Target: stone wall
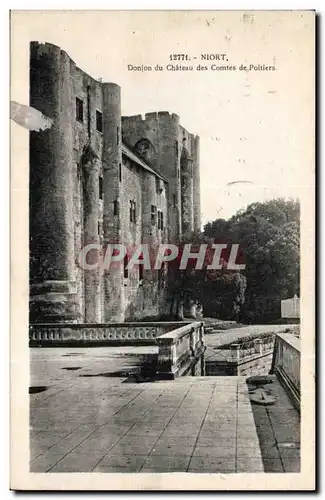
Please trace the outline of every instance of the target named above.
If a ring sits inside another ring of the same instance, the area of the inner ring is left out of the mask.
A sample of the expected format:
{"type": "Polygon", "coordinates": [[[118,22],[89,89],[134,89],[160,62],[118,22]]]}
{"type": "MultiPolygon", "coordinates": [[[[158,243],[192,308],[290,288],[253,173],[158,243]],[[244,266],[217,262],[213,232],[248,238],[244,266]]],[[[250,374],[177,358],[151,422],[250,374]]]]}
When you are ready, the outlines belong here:
{"type": "Polygon", "coordinates": [[[205,349],[204,340],[204,322],[192,322],[175,329],[156,338],[159,350],[158,355],[157,376],[163,379],[173,379],[180,376],[190,375],[194,376],[199,374],[204,376],[204,353],[205,349]]]}
{"type": "Polygon", "coordinates": [[[169,213],[170,232],[169,236],[172,242],[184,235],[190,234],[193,230],[197,230],[201,228],[200,207],[199,147],[199,138],[190,133],[180,125],[178,115],[166,112],[147,113],[143,120],[141,115],[122,117],[123,137],[131,146],[136,147],[145,137],[153,146],[145,153],[155,167],[169,182],[168,204],[170,208],[169,213]],[[182,187],[181,168],[181,157],[184,150],[188,158],[188,171],[182,187]]]}
{"type": "MultiPolygon", "coordinates": [[[[77,66],[63,50],[51,44],[32,42],[30,64],[30,104],[54,120],[53,127],[43,132],[32,132],[30,138],[30,282],[30,319],[32,323],[48,321],[69,322],[100,322],[119,321],[157,315],[164,312],[166,288],[167,270],[161,272],[144,270],[143,279],[139,281],[139,270],[130,273],[125,282],[123,265],[107,271],[82,269],[79,263],[80,251],[89,243],[104,245],[111,243],[123,243],[132,246],[141,242],[156,246],[161,242],[176,241],[181,232],[180,158],[182,147],[181,136],[187,140],[190,153],[198,161],[196,150],[197,139],[179,127],[179,116],[163,112],[147,114],[145,120],[134,117],[123,119],[124,135],[133,146],[143,137],[147,137],[153,145],[149,159],[170,181],[172,188],[160,178],[158,190],[156,174],[127,159],[122,165],[122,141],[121,88],[113,83],[103,83],[95,80],[77,66]],[[164,214],[164,229],[151,225],[151,204],[164,214]],[[129,224],[129,203],[132,198],[137,204],[137,221],[129,224]],[[82,116],[77,116],[77,98],[83,103],[82,116]],[[102,129],[98,130],[96,116],[98,112],[102,114],[102,129]],[[99,192],[100,178],[103,187],[102,200],[99,192]]],[[[196,218],[190,203],[191,221],[196,218]]],[[[95,253],[92,257],[94,263],[100,256],[95,253]]],[[[196,189],[192,186],[190,190],[192,198],[196,189]]]]}
{"type": "Polygon", "coordinates": [[[271,373],[274,373],[278,378],[292,400],[299,412],[300,410],[301,375],[301,365],[300,360],[301,356],[300,347],[300,339],[291,333],[279,333],[276,337],[271,369],[271,373]]]}
{"type": "Polygon", "coordinates": [[[236,376],[265,375],[270,372],[272,362],[273,350],[271,350],[262,354],[257,354],[241,360],[238,363],[230,360],[220,361],[206,361],[205,366],[205,374],[208,376],[236,376]]]}
{"type": "Polygon", "coordinates": [[[71,126],[74,112],[73,103],[73,76],[71,70],[71,61],[68,55],[58,47],[50,44],[32,43],[30,55],[30,105],[34,107],[53,120],[53,125],[44,132],[30,132],[30,290],[30,321],[37,321],[41,318],[50,321],[77,321],[81,320],[80,313],[79,299],[76,291],[73,197],[74,181],[73,177],[74,145],[73,130],[71,126]]]}

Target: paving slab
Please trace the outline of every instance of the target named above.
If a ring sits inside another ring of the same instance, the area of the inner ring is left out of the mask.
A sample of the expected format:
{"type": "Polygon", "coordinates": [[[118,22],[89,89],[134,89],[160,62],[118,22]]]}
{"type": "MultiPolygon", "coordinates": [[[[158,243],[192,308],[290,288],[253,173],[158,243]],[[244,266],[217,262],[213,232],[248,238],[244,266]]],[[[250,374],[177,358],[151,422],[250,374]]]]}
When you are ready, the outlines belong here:
{"type": "Polygon", "coordinates": [[[277,400],[273,406],[266,407],[252,406],[255,423],[260,445],[264,466],[266,472],[300,472],[300,416],[286,392],[276,377],[272,376],[272,383],[268,385],[268,389],[275,398],[277,400]]]}
{"type": "Polygon", "coordinates": [[[31,470],[42,472],[165,472],[174,471],[228,473],[242,472],[246,466],[247,472],[261,471],[263,464],[259,450],[259,443],[245,379],[238,377],[183,377],[176,380],[138,384],[123,377],[110,377],[105,374],[126,368],[130,362],[128,357],[119,356],[119,352],[104,348],[73,349],[41,349],[31,349],[32,385],[36,381],[48,387],[44,392],[31,395],[31,470]],[[67,366],[67,353],[71,356],[70,366],[79,366],[78,370],[64,370],[67,366]],[[242,415],[244,425],[240,426],[242,415]],[[88,376],[84,378],[85,369],[88,376]]]}

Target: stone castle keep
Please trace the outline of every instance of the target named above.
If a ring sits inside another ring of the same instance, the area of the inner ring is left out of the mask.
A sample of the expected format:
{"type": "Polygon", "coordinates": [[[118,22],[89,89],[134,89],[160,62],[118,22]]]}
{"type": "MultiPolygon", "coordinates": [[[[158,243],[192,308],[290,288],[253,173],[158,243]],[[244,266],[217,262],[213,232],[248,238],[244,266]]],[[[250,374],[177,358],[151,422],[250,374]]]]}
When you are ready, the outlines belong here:
{"type": "Polygon", "coordinates": [[[30,322],[35,323],[57,322],[98,323],[129,321],[162,314],[166,311],[168,271],[167,265],[160,270],[147,270],[139,266],[129,271],[123,264],[109,269],[83,270],[79,264],[80,251],[88,244],[120,243],[128,247],[146,243],[153,246],[162,243],[176,243],[200,228],[199,137],[192,135],[180,125],[179,117],[166,111],[127,117],[121,117],[121,88],[116,84],[97,81],[80,69],[63,50],[51,44],[32,42],[30,52],[30,105],[54,121],[48,130],[30,133],[30,322]]]}

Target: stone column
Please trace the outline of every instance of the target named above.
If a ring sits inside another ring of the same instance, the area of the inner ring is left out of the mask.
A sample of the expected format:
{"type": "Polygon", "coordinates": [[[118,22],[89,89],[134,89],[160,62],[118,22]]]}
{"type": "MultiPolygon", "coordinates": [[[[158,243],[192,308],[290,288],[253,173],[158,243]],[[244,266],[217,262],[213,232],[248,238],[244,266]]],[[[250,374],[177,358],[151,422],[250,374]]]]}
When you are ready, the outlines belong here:
{"type": "Polygon", "coordinates": [[[255,346],[255,352],[258,354],[262,354],[263,352],[263,344],[262,339],[256,339],[254,343],[255,344],[254,348],[255,346]]]}
{"type": "Polygon", "coordinates": [[[193,185],[192,164],[192,160],[185,157],[181,161],[181,197],[182,219],[182,236],[185,237],[189,236],[194,230],[193,209],[193,185]]]}
{"type": "Polygon", "coordinates": [[[194,216],[194,231],[201,231],[201,213],[200,190],[200,140],[199,136],[195,136],[194,142],[193,169],[193,194],[194,216]]]}
{"type": "Polygon", "coordinates": [[[54,121],[50,129],[30,133],[30,322],[69,322],[78,320],[76,305],[78,298],[75,292],[74,273],[75,260],[74,247],[73,192],[72,168],[73,156],[72,117],[73,110],[71,90],[70,59],[65,52],[50,44],[32,43],[30,65],[30,104],[54,121]]]}
{"type": "MultiPolygon", "coordinates": [[[[84,246],[91,244],[99,244],[98,224],[99,202],[99,162],[89,146],[84,156],[87,158],[83,164],[83,175],[84,183],[83,188],[84,212],[84,246]]],[[[95,250],[88,253],[87,260],[88,264],[98,264],[98,267],[94,269],[84,270],[84,279],[85,323],[91,323],[100,322],[101,318],[100,309],[100,285],[99,281],[100,273],[100,254],[95,250]]]]}
{"type": "MultiPolygon", "coordinates": [[[[102,90],[103,94],[103,227],[104,245],[113,243],[124,244],[121,240],[121,226],[120,195],[121,185],[124,181],[120,177],[119,173],[122,162],[121,106],[121,90],[119,86],[113,83],[103,83],[102,90]]],[[[106,322],[115,321],[119,322],[124,320],[124,291],[123,282],[124,278],[123,261],[119,264],[115,264],[108,269],[103,269],[104,291],[104,303],[103,320],[106,322]]]]}

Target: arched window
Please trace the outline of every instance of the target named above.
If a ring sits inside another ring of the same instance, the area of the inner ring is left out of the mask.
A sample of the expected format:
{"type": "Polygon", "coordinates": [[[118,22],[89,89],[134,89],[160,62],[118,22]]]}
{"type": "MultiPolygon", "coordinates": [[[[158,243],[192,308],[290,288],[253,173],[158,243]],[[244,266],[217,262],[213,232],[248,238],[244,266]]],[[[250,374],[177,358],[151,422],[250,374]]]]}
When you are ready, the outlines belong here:
{"type": "Polygon", "coordinates": [[[134,148],[138,155],[150,161],[155,160],[156,156],[156,152],[154,147],[150,140],[146,138],[142,138],[135,144],[134,148]]]}

